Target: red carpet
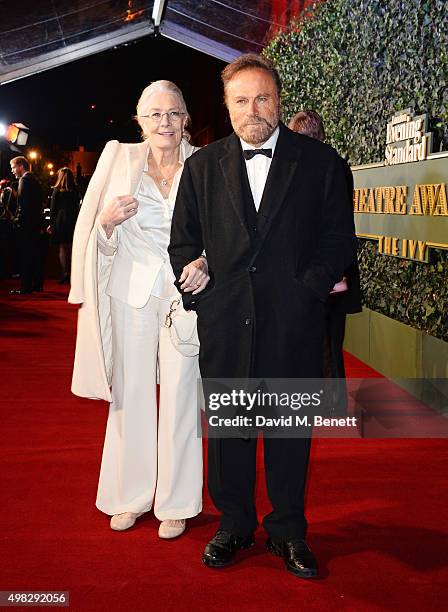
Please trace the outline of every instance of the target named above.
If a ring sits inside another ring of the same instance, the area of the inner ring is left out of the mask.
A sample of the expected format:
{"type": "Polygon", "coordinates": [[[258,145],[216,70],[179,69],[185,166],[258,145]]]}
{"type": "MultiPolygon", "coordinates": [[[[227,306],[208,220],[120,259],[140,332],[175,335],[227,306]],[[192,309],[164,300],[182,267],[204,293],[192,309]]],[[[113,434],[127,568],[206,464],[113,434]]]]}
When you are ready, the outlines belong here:
{"type": "MultiPolygon", "coordinates": [[[[242,554],[240,563],[220,573],[205,569],[200,562],[202,548],[217,526],[217,514],[206,495],[203,514],[189,522],[188,532],[176,542],[160,541],[157,536],[158,521],[152,516],[139,520],[135,528],[122,534],[109,530],[108,518],[95,509],[94,503],[107,409],[104,403],[74,398],[69,390],[74,341],[76,308],[65,303],[66,290],[51,282],[45,294],[10,298],[6,293],[11,284],[2,283],[0,290],[2,469],[0,590],[70,590],[70,609],[78,611],[215,610],[330,610],[377,611],[384,610],[429,611],[446,610],[448,591],[447,440],[318,440],[314,443],[308,490],[309,541],[320,562],[321,577],[314,581],[302,581],[285,572],[280,560],[264,552],[264,532],[258,531],[256,548],[242,554]]],[[[358,377],[376,376],[374,372],[349,355],[347,361],[350,375],[358,377]]],[[[257,498],[261,516],[269,509],[263,479],[259,479],[257,498]]]]}

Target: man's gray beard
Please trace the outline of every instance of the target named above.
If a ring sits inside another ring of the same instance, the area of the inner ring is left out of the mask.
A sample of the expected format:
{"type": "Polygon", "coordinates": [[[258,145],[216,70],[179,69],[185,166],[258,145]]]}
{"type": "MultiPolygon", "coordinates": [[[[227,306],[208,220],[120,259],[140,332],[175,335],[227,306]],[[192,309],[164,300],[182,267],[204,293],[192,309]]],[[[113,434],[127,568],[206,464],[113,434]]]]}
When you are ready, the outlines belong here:
{"type": "Polygon", "coordinates": [[[245,137],[245,129],[254,127],[253,125],[242,128],[242,130],[235,131],[238,137],[239,137],[245,142],[253,146],[262,144],[268,140],[275,130],[278,124],[278,123],[273,127],[264,122],[260,122],[257,126],[261,127],[263,131],[259,132],[260,136],[254,137],[245,137]]]}

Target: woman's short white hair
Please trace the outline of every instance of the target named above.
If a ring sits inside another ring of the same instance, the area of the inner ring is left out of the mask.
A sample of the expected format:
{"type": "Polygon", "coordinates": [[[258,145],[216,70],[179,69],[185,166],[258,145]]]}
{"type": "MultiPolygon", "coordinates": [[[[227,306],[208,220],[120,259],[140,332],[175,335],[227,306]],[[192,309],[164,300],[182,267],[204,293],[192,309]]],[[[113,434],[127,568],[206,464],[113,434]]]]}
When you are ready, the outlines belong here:
{"type": "Polygon", "coordinates": [[[137,104],[137,112],[136,119],[140,126],[144,138],[148,137],[148,134],[145,129],[148,124],[149,119],[140,116],[146,114],[150,97],[156,93],[167,93],[172,94],[178,97],[180,110],[186,114],[186,120],[185,127],[189,125],[191,121],[182,92],[176,84],[167,80],[159,80],[153,82],[143,90],[137,104]]]}

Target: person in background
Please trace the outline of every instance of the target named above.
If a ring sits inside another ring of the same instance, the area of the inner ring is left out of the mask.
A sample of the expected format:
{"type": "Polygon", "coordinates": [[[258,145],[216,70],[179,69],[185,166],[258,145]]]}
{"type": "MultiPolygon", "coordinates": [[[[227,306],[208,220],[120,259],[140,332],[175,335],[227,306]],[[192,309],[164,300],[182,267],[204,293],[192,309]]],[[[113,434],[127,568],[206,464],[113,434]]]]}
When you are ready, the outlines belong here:
{"type": "Polygon", "coordinates": [[[82,178],[82,167],[80,163],[78,161],[76,168],[76,181],[78,184],[78,186],[81,182],[82,178]]]}
{"type": "Polygon", "coordinates": [[[43,211],[42,202],[43,198],[41,186],[35,176],[31,173],[28,159],[19,155],[10,161],[11,171],[18,181],[17,202],[17,209],[14,221],[17,230],[20,261],[21,284],[20,289],[11,290],[11,294],[29,294],[33,291],[43,291],[43,263],[40,251],[40,237],[43,211]]]}
{"type": "MultiPolygon", "coordinates": [[[[359,270],[356,258],[344,272],[343,278],[333,287],[325,307],[326,334],[325,343],[325,375],[330,378],[339,379],[345,379],[345,371],[343,355],[343,345],[345,333],[346,315],[362,311],[359,270]]],[[[288,126],[291,130],[321,141],[325,143],[325,130],[321,116],[315,110],[301,110],[290,119],[288,126]]],[[[346,411],[347,401],[346,384],[336,384],[334,390],[334,396],[329,408],[330,412],[337,416],[342,416],[346,411]]],[[[350,167],[344,159],[343,161],[349,195],[349,203],[353,202],[353,177],[350,167]]]]}
{"type": "Polygon", "coordinates": [[[59,250],[59,260],[61,268],[61,275],[60,284],[69,283],[73,235],[79,210],[80,198],[79,194],[73,173],[69,168],[63,167],[58,171],[57,180],[51,196],[50,215],[50,221],[47,231],[52,237],[52,242],[58,246],[59,250]]]}
{"type": "Polygon", "coordinates": [[[0,182],[0,279],[8,278],[10,253],[12,249],[12,236],[13,226],[11,213],[9,204],[13,194],[9,179],[2,179],[0,182]]]}
{"type": "Polygon", "coordinates": [[[9,268],[8,278],[20,278],[20,261],[18,239],[18,231],[14,222],[17,212],[17,197],[18,181],[11,181],[3,179],[3,186],[1,194],[2,216],[8,226],[7,235],[7,242],[5,246],[9,268]]]}
{"type": "MultiPolygon", "coordinates": [[[[137,120],[143,132],[144,142],[127,145],[114,140],[106,144],[83,200],[74,234],[70,302],[80,304],[72,390],[76,395],[107,400],[110,404],[96,503],[99,510],[112,516],[110,523],[112,529],[122,531],[132,527],[138,517],[154,508],[154,514],[160,520],[159,537],[166,539],[177,537],[184,532],[187,519],[198,514],[202,507],[202,442],[198,428],[197,382],[199,375],[197,355],[187,356],[176,349],[165,324],[171,305],[181,298],[173,283],[174,277],[167,251],[176,194],[185,161],[195,150],[185,137],[189,116],[182,93],[174,83],[161,79],[144,88],[137,106],[137,120]],[[157,380],[160,384],[160,403],[157,411],[157,380]]],[[[195,290],[203,288],[208,280],[206,259],[199,257],[184,269],[184,282],[195,290]]],[[[194,331],[197,316],[185,313],[194,331]]]]}
{"type": "Polygon", "coordinates": [[[304,134],[312,138],[325,142],[325,132],[322,119],[318,113],[312,110],[302,110],[293,115],[288,124],[289,129],[298,133],[304,134]]]}

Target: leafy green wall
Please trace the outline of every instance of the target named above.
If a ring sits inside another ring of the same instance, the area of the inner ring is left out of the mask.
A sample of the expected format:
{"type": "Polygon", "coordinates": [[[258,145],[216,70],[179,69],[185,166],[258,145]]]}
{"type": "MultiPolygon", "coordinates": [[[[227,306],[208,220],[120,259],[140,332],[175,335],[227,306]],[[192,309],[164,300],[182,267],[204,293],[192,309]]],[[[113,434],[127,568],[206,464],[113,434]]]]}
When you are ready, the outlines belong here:
{"type": "Polygon", "coordinates": [[[377,251],[377,243],[360,239],[358,255],[364,304],[371,309],[442,339],[448,342],[448,260],[446,251],[437,250],[432,252],[430,264],[422,263],[379,255],[377,251]]]}
{"type": "MultiPolygon", "coordinates": [[[[304,12],[288,31],[277,36],[263,52],[277,64],[284,87],[282,102],[285,122],[299,109],[312,108],[322,114],[327,134],[327,140],[353,165],[380,161],[384,156],[386,124],[394,112],[410,107],[419,114],[427,111],[431,119],[430,130],[434,132],[434,150],[448,150],[448,4],[446,0],[328,0],[304,12]]],[[[448,341],[448,251],[433,251],[430,265],[377,255],[375,243],[360,241],[359,255],[364,302],[370,308],[448,341]]]]}

